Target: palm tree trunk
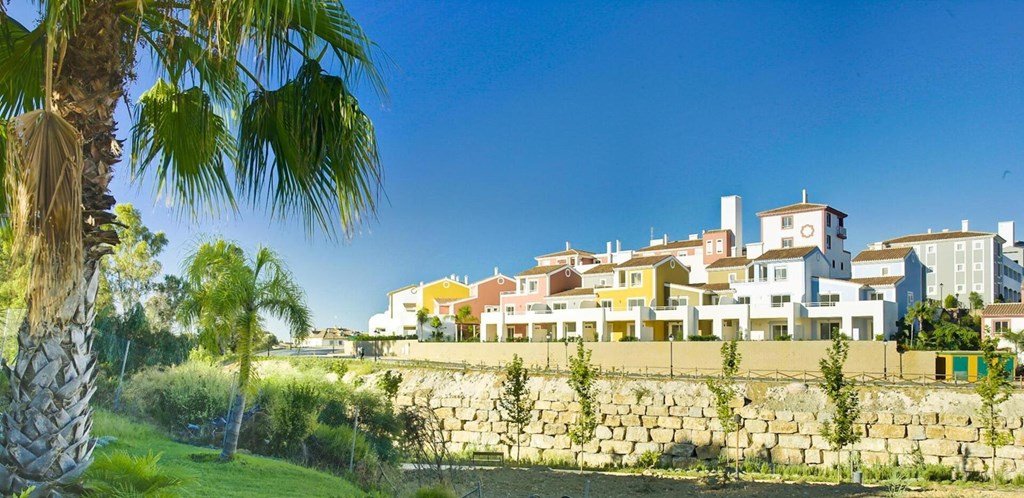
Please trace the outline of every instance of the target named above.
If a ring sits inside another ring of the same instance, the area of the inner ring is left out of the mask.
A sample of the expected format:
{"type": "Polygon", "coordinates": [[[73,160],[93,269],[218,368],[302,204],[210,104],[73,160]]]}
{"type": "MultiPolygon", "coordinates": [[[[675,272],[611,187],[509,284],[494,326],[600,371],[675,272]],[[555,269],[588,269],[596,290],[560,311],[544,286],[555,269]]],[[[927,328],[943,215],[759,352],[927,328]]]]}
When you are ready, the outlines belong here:
{"type": "Polygon", "coordinates": [[[35,485],[35,496],[50,496],[59,492],[56,488],[79,477],[92,461],[93,443],[91,439],[92,415],[89,403],[94,391],[95,360],[92,350],[99,258],[110,253],[117,242],[116,233],[100,227],[115,219],[109,211],[115,200],[107,192],[112,167],[120,159],[120,147],[115,138],[114,109],[123,92],[123,64],[130,63],[110,54],[121,53],[117,17],[109,0],[98,0],[89,4],[76,33],[69,42],[62,66],[62,74],[55,81],[54,102],[58,111],[83,134],[84,147],[83,192],[84,217],[83,230],[84,268],[82,280],[76,283],[61,309],[45,310],[37,330],[30,330],[26,322],[19,331],[19,350],[13,367],[3,366],[11,386],[12,402],[3,419],[3,436],[0,440],[0,494],[15,493],[35,485]]]}
{"type": "Polygon", "coordinates": [[[246,399],[245,390],[240,388],[236,395],[235,402],[227,422],[223,448],[220,456],[221,460],[231,460],[234,456],[236,452],[240,433],[242,419],[246,406],[246,399]]]}

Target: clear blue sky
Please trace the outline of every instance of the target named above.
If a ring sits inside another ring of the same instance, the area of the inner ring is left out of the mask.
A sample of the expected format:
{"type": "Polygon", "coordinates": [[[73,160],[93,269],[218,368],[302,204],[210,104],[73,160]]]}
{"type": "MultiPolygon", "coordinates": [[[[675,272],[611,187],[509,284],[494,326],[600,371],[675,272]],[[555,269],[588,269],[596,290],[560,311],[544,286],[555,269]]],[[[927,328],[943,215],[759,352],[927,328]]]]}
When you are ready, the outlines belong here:
{"type": "MultiPolygon", "coordinates": [[[[259,213],[243,212],[240,219],[198,224],[178,221],[173,212],[153,201],[151,186],[128,187],[123,164],[113,187],[116,198],[139,205],[149,226],[167,231],[172,242],[163,258],[166,271],[175,272],[195,233],[218,233],[252,247],[263,242],[282,252],[306,289],[318,326],[341,325],[364,330],[369,315],[385,308],[387,290],[452,273],[480,278],[496,265],[511,275],[532,264],[532,255],[559,249],[569,239],[577,247],[601,251],[606,240],[621,239],[627,249],[646,245],[650,227],[675,239],[717,226],[720,195],[743,195],[747,241],[756,240],[758,211],[798,201],[801,187],[809,189],[811,202],[826,202],[850,214],[848,248],[855,254],[871,241],[932,228],[958,228],[961,218],[970,218],[973,228],[994,231],[998,221],[1024,216],[1024,101],[1024,4],[793,2],[415,2],[391,0],[350,0],[345,4],[396,64],[388,81],[392,97],[386,109],[367,91],[361,101],[375,119],[386,175],[387,197],[377,221],[344,245],[306,240],[299,225],[269,225],[259,213]]],[[[121,136],[127,136],[128,118],[122,113],[121,136]]]]}

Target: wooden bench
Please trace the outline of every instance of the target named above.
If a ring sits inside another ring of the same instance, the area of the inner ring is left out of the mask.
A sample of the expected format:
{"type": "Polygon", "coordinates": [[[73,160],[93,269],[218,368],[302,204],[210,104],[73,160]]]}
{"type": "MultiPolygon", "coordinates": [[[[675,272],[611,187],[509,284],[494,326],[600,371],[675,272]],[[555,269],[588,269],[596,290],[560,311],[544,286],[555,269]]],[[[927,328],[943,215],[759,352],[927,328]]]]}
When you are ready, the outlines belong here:
{"type": "Polygon", "coordinates": [[[474,451],[471,456],[471,461],[475,464],[479,462],[483,462],[498,463],[499,465],[503,465],[504,459],[504,454],[501,452],[474,451]]]}

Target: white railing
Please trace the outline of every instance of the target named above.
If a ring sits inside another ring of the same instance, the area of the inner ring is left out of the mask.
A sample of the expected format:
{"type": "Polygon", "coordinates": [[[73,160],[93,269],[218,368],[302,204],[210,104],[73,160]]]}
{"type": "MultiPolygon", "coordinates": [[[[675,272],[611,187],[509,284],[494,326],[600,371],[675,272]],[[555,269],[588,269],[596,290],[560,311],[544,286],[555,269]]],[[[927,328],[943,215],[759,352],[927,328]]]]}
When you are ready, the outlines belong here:
{"type": "Polygon", "coordinates": [[[791,304],[790,302],[772,302],[771,305],[772,308],[780,308],[785,306],[791,304]]]}
{"type": "Polygon", "coordinates": [[[833,307],[837,305],[838,301],[827,301],[825,302],[807,302],[801,303],[807,307],[833,307]]]}
{"type": "Polygon", "coordinates": [[[674,306],[659,306],[651,307],[652,310],[659,311],[670,311],[679,309],[683,307],[684,306],[676,306],[672,305],[674,306]]]}

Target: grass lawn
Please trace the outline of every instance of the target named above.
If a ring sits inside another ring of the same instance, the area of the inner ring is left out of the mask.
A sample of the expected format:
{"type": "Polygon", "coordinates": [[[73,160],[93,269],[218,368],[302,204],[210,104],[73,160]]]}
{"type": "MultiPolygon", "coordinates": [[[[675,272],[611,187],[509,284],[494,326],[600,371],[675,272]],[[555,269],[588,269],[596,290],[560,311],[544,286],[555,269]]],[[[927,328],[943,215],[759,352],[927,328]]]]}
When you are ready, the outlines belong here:
{"type": "Polygon", "coordinates": [[[132,422],[125,418],[108,412],[96,411],[92,436],[115,436],[118,442],[96,450],[96,456],[121,450],[137,455],[163,453],[159,464],[167,470],[187,479],[188,483],[179,489],[182,495],[200,497],[276,497],[293,496],[316,497],[362,497],[366,494],[342,478],[302,467],[276,459],[239,454],[232,462],[223,463],[218,461],[219,450],[196,447],[172,441],[154,427],[132,422]]]}

